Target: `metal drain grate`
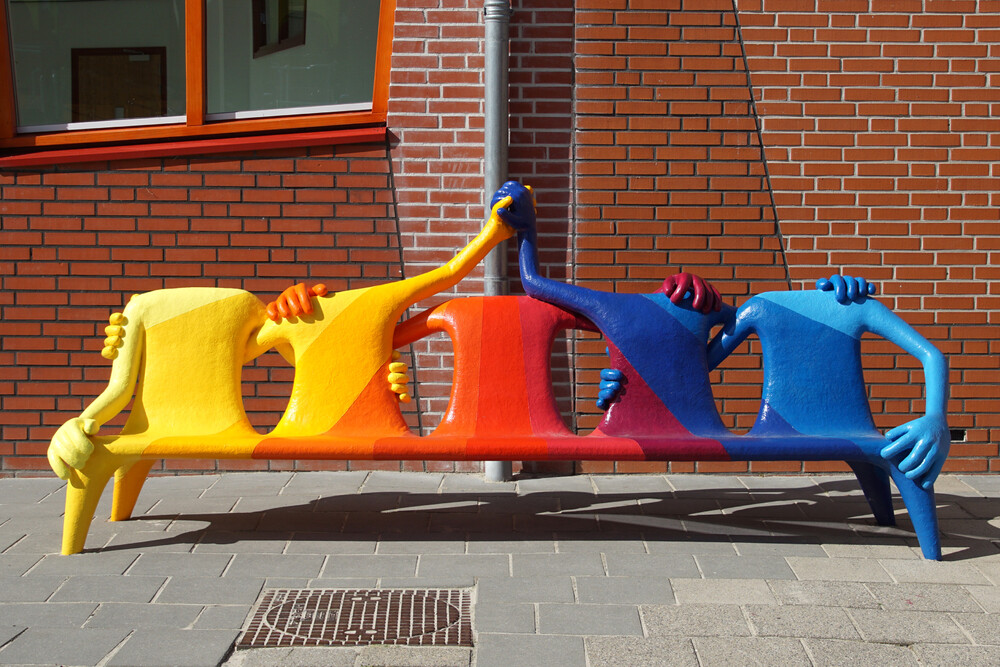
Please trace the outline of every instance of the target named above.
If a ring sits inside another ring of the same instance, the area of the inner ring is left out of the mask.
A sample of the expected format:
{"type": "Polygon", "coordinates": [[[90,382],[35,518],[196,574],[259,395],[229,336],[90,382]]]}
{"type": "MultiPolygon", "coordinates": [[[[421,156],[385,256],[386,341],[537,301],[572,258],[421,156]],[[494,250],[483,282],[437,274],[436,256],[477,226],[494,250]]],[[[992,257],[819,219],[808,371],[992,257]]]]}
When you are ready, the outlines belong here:
{"type": "Polygon", "coordinates": [[[237,644],[237,648],[300,646],[342,646],[376,644],[451,646],[472,646],[469,591],[460,589],[385,589],[381,590],[305,589],[266,589],[249,626],[237,644]]]}

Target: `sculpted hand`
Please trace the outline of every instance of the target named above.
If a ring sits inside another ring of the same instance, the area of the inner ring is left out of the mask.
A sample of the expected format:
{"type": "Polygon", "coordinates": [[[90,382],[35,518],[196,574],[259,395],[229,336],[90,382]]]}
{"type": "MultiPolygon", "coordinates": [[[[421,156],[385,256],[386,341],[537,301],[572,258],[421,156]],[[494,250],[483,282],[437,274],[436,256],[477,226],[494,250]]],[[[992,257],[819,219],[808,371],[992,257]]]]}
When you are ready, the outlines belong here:
{"type": "Polygon", "coordinates": [[[68,480],[71,468],[79,469],[83,468],[94,449],[94,445],[88,436],[97,435],[99,428],[97,423],[94,419],[78,418],[73,418],[64,423],[56,432],[51,441],[47,453],[48,460],[50,465],[59,478],[68,480]]]}
{"type": "Polygon", "coordinates": [[[505,223],[516,231],[523,231],[534,227],[536,220],[535,202],[531,186],[522,185],[516,181],[508,181],[501,186],[494,195],[491,201],[491,210],[505,223]]]}
{"type": "Polygon", "coordinates": [[[829,279],[823,278],[816,281],[816,289],[823,291],[834,291],[836,300],[840,303],[847,304],[853,301],[862,302],[869,295],[874,295],[876,291],[875,285],[867,282],[865,278],[837,275],[832,275],[829,279]]]}
{"type": "Polygon", "coordinates": [[[388,365],[389,374],[387,378],[391,386],[391,391],[397,394],[400,402],[406,403],[410,402],[411,397],[408,391],[408,383],[410,379],[406,373],[408,369],[407,365],[403,362],[396,361],[401,357],[400,352],[393,350],[392,355],[393,362],[388,365]]]}
{"type": "Polygon", "coordinates": [[[926,490],[930,489],[941,470],[950,448],[950,432],[944,417],[936,415],[926,415],[893,429],[885,434],[890,443],[880,451],[882,457],[888,460],[895,460],[903,457],[898,463],[899,470],[926,490]]]}
{"type": "Polygon", "coordinates": [[[603,410],[607,410],[618,398],[623,388],[625,377],[621,371],[616,369],[603,369],[600,375],[601,379],[599,395],[596,403],[597,407],[603,410]]]}
{"type": "Polygon", "coordinates": [[[702,313],[717,312],[721,309],[722,299],[716,288],[699,276],[690,273],[682,272],[665,279],[659,291],[667,295],[673,304],[680,304],[689,292],[693,293],[692,307],[702,313]]]}
{"type": "Polygon", "coordinates": [[[304,314],[311,314],[313,310],[313,305],[310,297],[327,295],[327,287],[323,284],[318,284],[308,289],[304,283],[299,283],[284,290],[275,301],[268,303],[266,308],[268,316],[271,320],[277,323],[283,318],[295,317],[304,314]]]}

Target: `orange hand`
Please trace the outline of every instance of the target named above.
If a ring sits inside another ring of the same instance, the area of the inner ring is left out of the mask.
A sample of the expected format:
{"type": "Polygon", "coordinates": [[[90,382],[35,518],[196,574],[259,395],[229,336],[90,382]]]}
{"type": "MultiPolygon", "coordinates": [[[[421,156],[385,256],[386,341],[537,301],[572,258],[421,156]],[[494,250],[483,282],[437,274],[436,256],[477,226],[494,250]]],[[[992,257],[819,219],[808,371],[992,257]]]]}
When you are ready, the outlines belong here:
{"type": "Polygon", "coordinates": [[[299,283],[284,290],[275,301],[268,303],[266,308],[268,316],[273,322],[279,322],[282,318],[286,319],[304,314],[310,314],[314,311],[310,296],[323,296],[327,294],[327,288],[323,283],[307,288],[304,283],[299,283]]]}

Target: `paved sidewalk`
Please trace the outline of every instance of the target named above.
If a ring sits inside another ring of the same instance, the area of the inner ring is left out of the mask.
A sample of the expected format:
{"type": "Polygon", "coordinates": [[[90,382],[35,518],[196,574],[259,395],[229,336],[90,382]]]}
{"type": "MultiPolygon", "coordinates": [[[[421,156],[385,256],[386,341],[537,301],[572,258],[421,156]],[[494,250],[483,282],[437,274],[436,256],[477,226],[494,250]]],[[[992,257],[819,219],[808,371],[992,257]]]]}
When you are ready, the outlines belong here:
{"type": "Polygon", "coordinates": [[[4,664],[115,665],[437,665],[441,666],[620,665],[1000,665],[1000,476],[943,476],[936,485],[946,558],[940,563],[923,561],[898,499],[899,528],[875,527],[855,480],[847,476],[780,477],[683,475],[587,476],[522,479],[515,483],[489,484],[477,476],[372,472],[314,473],[250,473],[149,479],[132,521],[109,523],[110,490],[105,494],[83,555],[58,556],[65,490],[56,479],[0,479],[0,662],[4,664]],[[255,601],[263,588],[472,588],[475,648],[448,647],[283,648],[231,651],[255,601]]]}

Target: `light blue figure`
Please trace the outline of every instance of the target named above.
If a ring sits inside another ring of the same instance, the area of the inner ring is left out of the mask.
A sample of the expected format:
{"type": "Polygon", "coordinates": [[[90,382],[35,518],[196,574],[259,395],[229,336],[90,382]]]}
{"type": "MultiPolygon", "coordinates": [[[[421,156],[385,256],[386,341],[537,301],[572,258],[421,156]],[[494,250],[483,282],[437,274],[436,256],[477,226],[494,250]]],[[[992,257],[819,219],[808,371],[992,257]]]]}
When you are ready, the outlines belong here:
{"type": "MultiPolygon", "coordinates": [[[[878,301],[862,296],[870,287],[837,277],[817,282],[818,291],[768,292],[749,299],[709,345],[709,365],[714,368],[753,332],[761,339],[764,370],[762,401],[757,421],[745,439],[747,459],[755,458],[755,440],[787,439],[791,443],[799,436],[808,436],[816,459],[846,459],[856,473],[878,521],[885,526],[894,523],[887,469],[905,502],[926,559],[941,559],[933,487],[950,448],[950,432],[947,425],[948,369],[945,356],[914,329],[878,301]],[[865,331],[883,337],[917,358],[923,366],[926,385],[926,415],[890,430],[884,437],[876,430],[869,407],[861,363],[860,340],[865,331]],[[856,288],[859,293],[854,301],[845,305],[837,302],[837,292],[853,293],[856,288]],[[861,451],[852,453],[845,439],[861,451]]],[[[727,448],[737,457],[740,439],[727,442],[727,448]]]]}

